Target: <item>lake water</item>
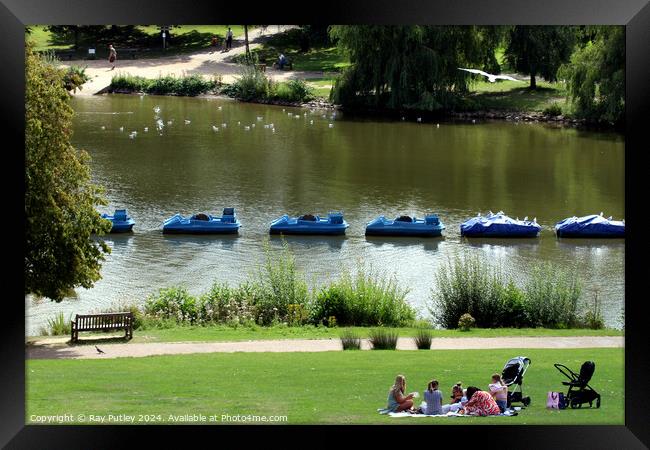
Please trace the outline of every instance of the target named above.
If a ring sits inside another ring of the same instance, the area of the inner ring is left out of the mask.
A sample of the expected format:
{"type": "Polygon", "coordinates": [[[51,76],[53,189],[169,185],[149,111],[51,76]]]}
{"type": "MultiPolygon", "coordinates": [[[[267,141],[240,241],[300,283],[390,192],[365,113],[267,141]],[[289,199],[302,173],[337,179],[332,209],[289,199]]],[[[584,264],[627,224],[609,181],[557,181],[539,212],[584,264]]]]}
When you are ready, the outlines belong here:
{"type": "MultiPolygon", "coordinates": [[[[599,289],[607,326],[621,327],[624,301],[624,240],[556,239],[553,224],[567,216],[600,213],[624,219],[624,139],[621,135],[554,128],[546,125],[502,122],[468,123],[426,123],[362,120],[329,111],[240,103],[224,99],[113,95],[74,98],[74,144],[91,154],[94,181],[104,186],[109,204],[101,213],[125,207],[136,222],[133,234],[106,236],[112,251],[102,269],[103,278],[91,290],[77,289],[76,296],[60,303],[26,298],[27,333],[35,333],[47,318],[61,311],[66,315],[95,311],[121,301],[139,302],[162,287],[184,283],[193,294],[206,291],[216,279],[235,284],[247,278],[261,260],[270,222],[283,214],[324,213],[341,209],[350,225],[346,237],[287,237],[288,244],[311,285],[318,286],[360,262],[395,278],[410,291],[407,298],[425,315],[436,271],[456,254],[475,251],[486,255],[519,281],[525,280],[533,263],[546,260],[561,268],[576,268],[585,285],[584,298],[591,298],[593,290],[599,289]],[[513,217],[536,217],[543,230],[538,239],[461,239],[458,226],[466,219],[489,210],[505,212],[513,217]],[[435,211],[447,227],[442,238],[427,239],[365,238],[365,223],[379,215],[394,216],[404,214],[421,216],[435,211]],[[177,212],[187,215],[203,212],[219,215],[225,206],[235,207],[242,225],[239,236],[162,236],[162,222],[177,212]],[[133,140],[128,136],[132,130],[139,132],[133,140]],[[275,132],[263,125],[273,123],[275,132]]],[[[271,238],[271,248],[281,247],[281,239],[271,238]]]]}

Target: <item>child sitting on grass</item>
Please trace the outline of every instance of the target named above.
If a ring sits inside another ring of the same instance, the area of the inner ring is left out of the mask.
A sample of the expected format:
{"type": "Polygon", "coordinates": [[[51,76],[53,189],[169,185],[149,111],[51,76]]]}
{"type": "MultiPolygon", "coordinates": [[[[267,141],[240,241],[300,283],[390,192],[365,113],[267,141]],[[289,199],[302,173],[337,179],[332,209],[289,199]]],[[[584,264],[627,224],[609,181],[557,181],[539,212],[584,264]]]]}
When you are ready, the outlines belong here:
{"type": "Polygon", "coordinates": [[[505,412],[507,408],[508,388],[502,380],[499,374],[496,373],[491,376],[492,382],[489,386],[490,393],[495,400],[502,414],[505,412]]]}
{"type": "Polygon", "coordinates": [[[426,408],[418,410],[420,413],[428,415],[437,415],[442,414],[442,393],[438,389],[439,382],[434,379],[429,382],[427,389],[424,393],[424,400],[426,404],[426,408]]]}

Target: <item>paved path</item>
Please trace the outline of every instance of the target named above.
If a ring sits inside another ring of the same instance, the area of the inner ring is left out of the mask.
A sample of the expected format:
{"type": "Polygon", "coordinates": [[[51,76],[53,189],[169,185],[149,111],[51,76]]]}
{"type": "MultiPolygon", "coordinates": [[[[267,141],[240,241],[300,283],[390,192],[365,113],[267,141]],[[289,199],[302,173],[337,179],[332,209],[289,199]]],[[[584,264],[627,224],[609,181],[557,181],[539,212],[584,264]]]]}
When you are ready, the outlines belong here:
{"type": "MultiPolygon", "coordinates": [[[[84,60],[61,63],[65,67],[72,65],[86,66],[86,74],[91,77],[75,95],[81,96],[92,95],[102,90],[110,85],[112,77],[118,73],[126,73],[147,78],[155,78],[159,76],[171,75],[178,76],[196,74],[211,76],[217,74],[221,75],[223,83],[231,83],[241,72],[241,65],[230,62],[231,58],[244,53],[245,49],[243,38],[234,39],[232,49],[227,52],[215,51],[208,49],[187,54],[147,59],[120,59],[119,48],[117,49],[118,58],[115,70],[111,70],[109,64],[106,60],[84,60]]],[[[282,71],[267,67],[267,75],[275,81],[283,81],[294,78],[304,79],[322,77],[324,72],[282,71]]],[[[249,46],[251,50],[261,45],[264,40],[275,34],[283,32],[293,26],[272,26],[267,29],[264,36],[255,31],[249,32],[249,46]]]]}
{"type": "MultiPolygon", "coordinates": [[[[342,350],[339,339],[300,339],[222,342],[137,343],[109,344],[98,344],[105,354],[98,354],[93,345],[69,345],[61,342],[61,339],[39,341],[28,346],[26,353],[28,359],[101,359],[121,357],[138,357],[168,354],[174,354],[252,352],[307,352],[338,351],[342,350]]],[[[432,349],[499,349],[510,348],[514,349],[547,348],[624,348],[624,336],[598,336],[596,337],[517,337],[483,338],[433,338],[432,349]]],[[[416,348],[412,338],[399,338],[397,349],[402,350],[415,350],[416,348]]],[[[362,340],[362,349],[367,350],[371,348],[368,340],[362,340]]]]}

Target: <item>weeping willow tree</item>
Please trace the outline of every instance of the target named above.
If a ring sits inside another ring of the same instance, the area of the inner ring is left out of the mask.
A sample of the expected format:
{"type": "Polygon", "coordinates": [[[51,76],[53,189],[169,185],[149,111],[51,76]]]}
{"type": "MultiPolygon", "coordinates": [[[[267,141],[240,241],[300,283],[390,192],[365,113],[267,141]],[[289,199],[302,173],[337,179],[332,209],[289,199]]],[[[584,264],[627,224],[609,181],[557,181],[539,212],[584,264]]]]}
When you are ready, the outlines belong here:
{"type": "Polygon", "coordinates": [[[471,79],[466,72],[459,71],[458,67],[479,68],[498,73],[500,68],[493,52],[503,36],[503,29],[499,27],[455,26],[397,26],[362,25],[358,26],[330,26],[330,36],[348,56],[352,64],[335,84],[331,100],[345,106],[365,106],[377,108],[431,110],[450,109],[458,105],[460,97],[468,92],[468,85],[471,79]]]}
{"type": "Polygon", "coordinates": [[[580,117],[595,121],[607,121],[620,125],[624,122],[625,106],[625,30],[623,26],[592,26],[587,29],[590,38],[587,43],[572,55],[570,63],[566,64],[560,68],[558,75],[566,79],[570,99],[575,109],[575,114],[580,117]]]}

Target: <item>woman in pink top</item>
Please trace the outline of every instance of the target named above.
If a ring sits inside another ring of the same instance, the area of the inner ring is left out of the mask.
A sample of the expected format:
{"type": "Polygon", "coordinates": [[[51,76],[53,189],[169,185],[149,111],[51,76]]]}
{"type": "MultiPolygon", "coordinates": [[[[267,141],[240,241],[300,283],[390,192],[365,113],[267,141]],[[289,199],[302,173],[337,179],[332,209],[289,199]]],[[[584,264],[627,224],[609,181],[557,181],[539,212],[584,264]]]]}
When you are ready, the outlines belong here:
{"type": "Polygon", "coordinates": [[[492,382],[489,386],[490,393],[495,400],[502,414],[507,408],[508,389],[501,379],[499,374],[496,373],[492,375],[492,382]]]}
{"type": "Polygon", "coordinates": [[[491,395],[487,392],[479,390],[477,387],[469,386],[466,393],[468,400],[464,407],[464,413],[470,415],[484,416],[495,415],[499,415],[500,411],[499,407],[491,395]]]}

